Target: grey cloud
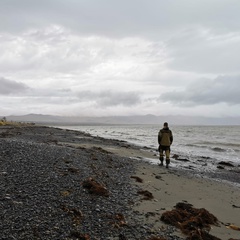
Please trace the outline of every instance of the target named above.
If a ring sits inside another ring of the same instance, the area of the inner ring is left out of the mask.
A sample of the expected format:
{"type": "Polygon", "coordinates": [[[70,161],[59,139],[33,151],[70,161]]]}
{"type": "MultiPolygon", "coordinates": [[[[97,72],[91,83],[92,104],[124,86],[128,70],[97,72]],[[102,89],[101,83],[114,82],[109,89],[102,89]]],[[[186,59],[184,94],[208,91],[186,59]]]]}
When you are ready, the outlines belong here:
{"type": "Polygon", "coordinates": [[[240,55],[238,54],[240,51],[240,31],[232,33],[224,34],[218,34],[215,32],[208,29],[202,28],[196,29],[188,29],[184,31],[178,33],[173,37],[167,41],[167,46],[169,50],[169,57],[173,59],[168,66],[176,70],[190,71],[194,72],[205,73],[226,74],[231,73],[239,73],[239,69],[240,55]]]}
{"type": "Polygon", "coordinates": [[[21,83],[11,80],[1,77],[0,78],[0,94],[2,95],[6,95],[20,93],[25,92],[25,91],[30,88],[26,85],[22,83],[21,83]]]}
{"type": "Polygon", "coordinates": [[[25,0],[0,0],[0,69],[1,75],[14,79],[24,79],[23,83],[28,85],[6,79],[0,79],[0,94],[10,109],[13,105],[6,98],[17,103],[12,111],[16,111],[22,103],[18,103],[20,98],[29,101],[29,106],[34,103],[40,110],[43,102],[51,109],[59,108],[59,114],[62,105],[73,109],[79,106],[88,109],[92,108],[99,112],[120,112],[124,109],[131,113],[133,109],[139,112],[152,112],[158,106],[163,106],[170,112],[176,109],[168,110],[169,104],[160,104],[155,100],[164,91],[158,100],[162,102],[170,102],[175,104],[177,109],[183,110],[182,106],[212,105],[222,102],[232,105],[220,110],[224,114],[232,113],[233,109],[238,108],[239,100],[239,77],[229,77],[234,74],[240,75],[238,63],[240,62],[240,16],[239,12],[240,0],[180,0],[150,0],[124,0],[120,1],[104,0],[43,0],[39,1],[25,0]],[[220,75],[224,76],[214,79],[199,79],[205,76],[214,78],[220,75]],[[134,91],[124,92],[126,88],[134,91]],[[113,89],[103,91],[100,89],[113,89]],[[144,100],[145,96],[150,100],[144,100]]]}
{"type": "MultiPolygon", "coordinates": [[[[46,73],[52,72],[63,73],[85,73],[92,70],[91,68],[113,60],[116,61],[121,59],[117,54],[124,54],[119,50],[121,41],[112,41],[107,38],[95,37],[84,37],[77,35],[58,25],[51,25],[46,28],[33,30],[19,35],[2,34],[0,38],[0,71],[7,73],[24,71],[33,72],[33,77],[37,72],[46,73]]],[[[134,52],[138,52],[138,48],[136,46],[133,51],[134,52]]],[[[127,51],[128,57],[131,56],[127,51]]],[[[128,45],[126,48],[131,49],[128,45]]],[[[151,52],[151,48],[147,50],[151,52]]],[[[122,43],[126,45],[128,43],[122,43]]]]}
{"type": "Polygon", "coordinates": [[[91,48],[83,41],[81,42],[82,38],[72,40],[70,36],[63,32],[58,32],[57,26],[52,26],[52,27],[27,34],[19,36],[8,36],[2,35],[0,40],[1,44],[0,51],[0,72],[25,71],[44,72],[48,71],[69,72],[77,70],[79,71],[87,69],[93,63],[93,58],[90,53],[91,48]],[[57,38],[61,38],[61,40],[57,38]]]}
{"type": "Polygon", "coordinates": [[[59,99],[63,101],[71,101],[67,99],[69,98],[70,100],[73,93],[71,89],[69,88],[52,88],[44,87],[46,88],[40,87],[42,88],[31,87],[31,88],[25,84],[15,81],[0,77],[0,95],[13,95],[19,97],[23,99],[25,98],[29,98],[31,102],[34,98],[34,102],[37,99],[45,99],[46,102],[50,101],[55,98],[59,100],[56,101],[62,102],[59,99]]]}
{"type": "Polygon", "coordinates": [[[60,89],[56,88],[32,88],[28,95],[28,96],[35,97],[52,98],[56,97],[57,98],[61,98],[61,97],[65,98],[72,95],[72,90],[67,88],[60,89]]]}
{"type": "Polygon", "coordinates": [[[77,102],[77,100],[73,93],[71,89],[67,88],[57,88],[41,87],[35,88],[37,87],[29,89],[24,95],[20,95],[21,99],[28,104],[41,106],[42,104],[51,105],[64,105],[64,104],[68,105],[73,104],[77,102]]]}
{"type": "Polygon", "coordinates": [[[78,99],[82,101],[91,101],[102,107],[108,107],[121,105],[124,106],[132,106],[137,104],[141,102],[140,93],[134,92],[130,92],[110,91],[102,91],[98,92],[88,91],[77,92],[78,99]]]}
{"type": "Polygon", "coordinates": [[[49,22],[62,25],[68,28],[73,29],[82,33],[103,35],[122,36],[126,34],[131,35],[142,35],[156,37],[159,33],[163,36],[170,30],[177,30],[180,26],[193,25],[207,25],[211,28],[215,28],[224,31],[231,31],[238,30],[240,26],[239,15],[238,11],[240,4],[239,0],[213,0],[209,1],[205,0],[193,1],[186,0],[176,1],[172,0],[166,1],[153,0],[149,2],[144,0],[130,0],[114,1],[106,0],[96,1],[70,0],[66,1],[62,0],[44,0],[40,1],[22,0],[1,0],[0,7],[1,21],[0,28],[4,31],[11,29],[14,31],[22,31],[30,27],[42,27],[47,26],[49,22]],[[219,22],[219,18],[224,20],[219,22]]]}
{"type": "MultiPolygon", "coordinates": [[[[149,2],[144,0],[120,1],[101,0],[103,1],[63,0],[44,0],[40,1],[22,0],[1,0],[0,5],[0,12],[1,16],[0,31],[7,33],[18,31],[25,32],[32,29],[32,33],[28,36],[24,36],[18,44],[8,46],[13,50],[17,45],[23,48],[18,57],[13,54],[15,61],[0,61],[0,70],[12,69],[16,70],[27,69],[44,69],[48,71],[59,71],[59,72],[88,70],[91,66],[108,58],[107,48],[98,49],[97,59],[87,50],[94,47],[83,43],[78,39],[74,42],[68,35],[80,36],[89,35],[94,36],[127,37],[135,36],[143,38],[152,38],[156,47],[156,51],[148,52],[145,57],[159,63],[159,56],[162,52],[158,53],[157,49],[162,49],[162,46],[158,46],[159,42],[166,44],[166,56],[162,56],[173,60],[167,65],[175,70],[221,74],[235,73],[239,72],[238,62],[240,62],[240,46],[239,42],[240,36],[240,16],[238,12],[240,1],[236,0],[213,0],[209,1],[205,0],[197,1],[186,0],[176,1],[172,0],[166,1],[153,0],[149,2]],[[47,28],[51,26],[63,26],[64,31],[59,28],[49,31],[36,30],[47,28]],[[206,30],[210,30],[209,35],[201,32],[206,30]],[[238,36],[230,36],[234,33],[238,36]],[[71,34],[67,33],[68,29],[71,34]]],[[[115,47],[110,45],[108,49],[112,49],[115,47]]],[[[17,40],[13,36],[14,44],[17,40]]],[[[114,56],[111,51],[109,57],[114,56]]]]}
{"type": "Polygon", "coordinates": [[[177,105],[184,106],[208,105],[222,103],[226,103],[230,105],[236,105],[240,104],[240,96],[239,92],[240,84],[240,76],[221,76],[213,80],[207,79],[202,79],[197,81],[186,87],[185,91],[179,91],[167,92],[161,95],[158,100],[162,102],[170,102],[177,105]]]}

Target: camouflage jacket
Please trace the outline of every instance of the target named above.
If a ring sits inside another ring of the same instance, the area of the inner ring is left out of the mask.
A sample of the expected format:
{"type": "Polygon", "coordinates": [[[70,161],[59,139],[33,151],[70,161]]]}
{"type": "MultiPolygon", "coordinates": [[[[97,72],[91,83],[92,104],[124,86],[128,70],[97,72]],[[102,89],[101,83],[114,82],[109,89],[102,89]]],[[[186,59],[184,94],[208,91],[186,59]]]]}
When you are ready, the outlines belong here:
{"type": "Polygon", "coordinates": [[[173,136],[172,131],[168,128],[164,128],[160,130],[158,134],[158,141],[159,145],[164,146],[170,146],[172,144],[173,140],[173,136]]]}

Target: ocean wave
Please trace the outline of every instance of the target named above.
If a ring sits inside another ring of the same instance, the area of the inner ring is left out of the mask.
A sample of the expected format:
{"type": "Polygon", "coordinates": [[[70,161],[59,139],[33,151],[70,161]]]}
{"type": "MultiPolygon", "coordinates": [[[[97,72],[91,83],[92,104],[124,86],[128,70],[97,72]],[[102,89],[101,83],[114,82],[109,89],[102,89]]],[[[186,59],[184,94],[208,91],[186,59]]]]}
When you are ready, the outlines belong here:
{"type": "Polygon", "coordinates": [[[142,137],[148,137],[148,135],[144,134],[138,134],[135,136],[142,137]]]}
{"type": "Polygon", "coordinates": [[[215,148],[211,148],[211,150],[218,152],[226,152],[228,150],[218,147],[213,147],[215,148]]]}
{"type": "Polygon", "coordinates": [[[141,140],[139,139],[134,137],[131,137],[127,138],[127,140],[141,140]]]}
{"type": "Polygon", "coordinates": [[[217,141],[203,141],[199,142],[191,143],[194,145],[210,145],[208,146],[214,145],[218,145],[228,148],[239,148],[240,150],[240,144],[238,143],[231,143],[231,142],[229,143],[217,141]]]}
{"type": "Polygon", "coordinates": [[[209,149],[215,152],[225,152],[229,150],[223,148],[214,146],[214,147],[207,146],[201,145],[190,144],[186,144],[185,146],[197,148],[209,149]]]}
{"type": "Polygon", "coordinates": [[[200,145],[194,144],[184,144],[183,146],[191,147],[202,148],[207,148],[207,146],[200,145]]]}
{"type": "Polygon", "coordinates": [[[228,143],[210,142],[197,142],[199,143],[194,143],[184,144],[182,145],[188,147],[203,148],[207,149],[209,148],[214,151],[227,151],[231,152],[232,151],[236,152],[240,152],[240,144],[228,143]]]}

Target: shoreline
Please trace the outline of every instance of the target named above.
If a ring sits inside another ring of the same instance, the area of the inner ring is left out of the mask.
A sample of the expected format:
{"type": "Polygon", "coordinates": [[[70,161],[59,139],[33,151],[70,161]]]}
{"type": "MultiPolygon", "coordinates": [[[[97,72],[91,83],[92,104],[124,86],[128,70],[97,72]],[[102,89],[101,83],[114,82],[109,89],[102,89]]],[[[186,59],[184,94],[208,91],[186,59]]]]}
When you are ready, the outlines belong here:
{"type": "MultiPolygon", "coordinates": [[[[151,236],[161,236],[167,239],[183,239],[187,238],[180,231],[163,223],[160,219],[162,212],[172,210],[178,202],[185,201],[198,208],[205,208],[217,217],[221,223],[219,227],[212,226],[210,233],[220,239],[227,240],[231,238],[236,239],[240,232],[226,227],[231,224],[240,227],[239,215],[240,211],[238,202],[240,198],[240,190],[235,186],[213,180],[218,176],[210,176],[214,179],[208,179],[200,175],[196,177],[193,173],[187,174],[184,170],[179,171],[175,168],[166,169],[145,161],[144,159],[157,157],[155,153],[123,141],[94,137],[88,134],[72,130],[66,130],[42,126],[24,127],[0,128],[1,149],[0,154],[2,187],[1,205],[5,210],[3,227],[5,235],[12,234],[12,238],[23,239],[24,233],[19,229],[9,233],[7,227],[20,224],[28,234],[34,234],[33,230],[22,223],[16,222],[19,212],[11,212],[10,207],[19,208],[28,216],[28,211],[34,209],[29,202],[29,196],[36,194],[42,201],[32,198],[32,200],[40,201],[40,205],[44,209],[44,199],[38,194],[48,190],[55,205],[49,201],[49,205],[52,209],[52,215],[59,215],[52,221],[56,223],[48,233],[43,230],[36,210],[33,222],[39,222],[35,227],[35,239],[47,239],[51,235],[52,239],[77,239],[77,234],[88,234],[91,239],[97,239],[97,235],[102,236],[98,239],[120,239],[120,236],[124,236],[128,239],[147,239],[151,236]],[[106,186],[110,193],[110,198],[98,197],[92,195],[80,185],[87,177],[93,177],[106,186]],[[39,181],[43,181],[44,185],[40,185],[40,192],[36,193],[36,189],[32,188],[32,192],[23,194],[27,187],[31,188],[36,176],[29,174],[29,169],[36,172],[39,181]],[[138,189],[149,190],[153,195],[153,200],[143,200],[137,193],[138,189]],[[113,217],[117,212],[115,208],[122,212],[125,217],[123,222],[113,217]],[[82,218],[80,214],[75,216],[72,209],[81,206],[82,218]],[[138,183],[130,176],[136,176],[142,179],[143,183],[138,183]],[[71,222],[74,218],[82,222],[80,226],[71,222]],[[32,155],[35,159],[34,164],[27,166],[23,164],[31,163],[32,155]],[[59,211],[59,205],[65,205],[65,211],[59,211]],[[104,226],[114,221],[115,227],[104,226]],[[61,232],[57,219],[66,233],[61,232]],[[29,175],[29,181],[24,180],[24,174],[29,175]],[[99,219],[93,219],[94,213],[99,219]],[[111,220],[105,217],[111,215],[111,220]],[[14,163],[10,163],[11,159],[14,159],[14,163]],[[104,229],[105,233],[98,233],[104,229]],[[10,168],[14,166],[15,172],[10,168]],[[12,152],[12,147],[17,150],[12,152]],[[37,173],[40,168],[42,173],[37,173]],[[26,155],[20,155],[24,151],[26,155]],[[45,169],[49,163],[49,169],[45,169]],[[84,201],[78,197],[84,197],[84,201]],[[12,215],[8,216],[8,210],[12,215]],[[17,193],[16,189],[22,191],[17,193]],[[46,156],[50,160],[45,160],[46,156]],[[17,181],[21,180],[21,184],[17,181]]],[[[50,220],[42,216],[43,220],[46,224],[50,220]]],[[[44,214],[49,213],[49,209],[45,209],[44,214]]]]}
{"type": "MultiPolygon", "coordinates": [[[[189,155],[189,154],[176,151],[174,145],[171,154],[171,168],[189,174],[197,174],[201,177],[205,177],[217,180],[218,181],[224,181],[234,185],[240,187],[240,179],[238,175],[240,174],[240,164],[225,158],[219,159],[210,157],[209,155],[203,155],[199,154],[197,155],[193,154],[189,155]]],[[[125,156],[127,153],[129,157],[139,159],[139,155],[142,155],[141,159],[146,160],[153,164],[158,164],[158,153],[157,149],[153,147],[153,145],[150,146],[143,143],[136,143],[129,141],[124,138],[119,138],[123,141],[127,143],[132,147],[137,147],[138,150],[142,150],[139,152],[129,152],[132,149],[127,149],[129,153],[121,152],[114,149],[110,151],[115,151],[118,155],[125,156]]],[[[117,138],[106,136],[100,134],[100,137],[112,140],[118,139],[117,138]]],[[[99,135],[93,134],[92,137],[99,137],[99,135]]],[[[219,152],[219,150],[216,146],[216,151],[219,152]]],[[[80,131],[77,127],[75,130],[80,131]]],[[[66,129],[65,125],[62,129],[66,129]]],[[[99,146],[105,148],[104,144],[103,146],[99,146]]]]}

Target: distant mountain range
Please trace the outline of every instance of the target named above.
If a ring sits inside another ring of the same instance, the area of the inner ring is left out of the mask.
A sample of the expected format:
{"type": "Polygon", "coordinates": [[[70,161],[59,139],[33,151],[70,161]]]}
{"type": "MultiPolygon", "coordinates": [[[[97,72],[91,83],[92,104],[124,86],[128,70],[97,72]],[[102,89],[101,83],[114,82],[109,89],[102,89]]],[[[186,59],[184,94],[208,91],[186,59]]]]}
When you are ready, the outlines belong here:
{"type": "Polygon", "coordinates": [[[73,116],[75,117],[67,116],[59,116],[36,114],[27,114],[29,115],[15,116],[5,116],[6,117],[8,121],[29,122],[33,122],[39,124],[44,124],[51,125],[49,124],[60,125],[85,125],[89,124],[92,125],[103,124],[101,125],[108,124],[158,124],[162,125],[166,120],[171,125],[240,125],[240,117],[226,117],[222,118],[186,116],[177,115],[175,116],[158,116],[149,114],[149,115],[124,116],[119,116],[97,117],[83,117],[79,116],[79,117],[73,116]]]}

